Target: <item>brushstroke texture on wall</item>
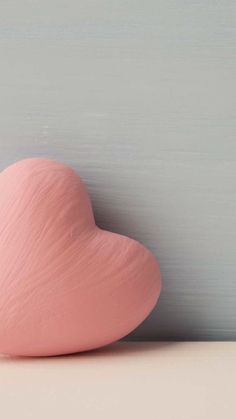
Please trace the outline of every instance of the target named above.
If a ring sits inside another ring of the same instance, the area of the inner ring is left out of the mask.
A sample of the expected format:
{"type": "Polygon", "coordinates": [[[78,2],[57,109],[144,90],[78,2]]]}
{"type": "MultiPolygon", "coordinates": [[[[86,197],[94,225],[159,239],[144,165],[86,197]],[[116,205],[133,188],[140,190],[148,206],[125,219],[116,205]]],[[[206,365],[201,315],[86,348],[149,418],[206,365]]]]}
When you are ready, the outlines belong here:
{"type": "Polygon", "coordinates": [[[128,235],[141,241],[156,254],[160,262],[164,284],[160,303],[146,322],[131,335],[130,339],[236,339],[236,331],[236,94],[236,33],[235,28],[236,6],[234,1],[213,2],[209,1],[137,0],[100,0],[96,2],[88,0],[51,0],[31,1],[1,0],[0,5],[0,169],[18,159],[31,156],[46,156],[60,160],[73,166],[85,180],[92,197],[97,223],[105,228],[128,235]]]}

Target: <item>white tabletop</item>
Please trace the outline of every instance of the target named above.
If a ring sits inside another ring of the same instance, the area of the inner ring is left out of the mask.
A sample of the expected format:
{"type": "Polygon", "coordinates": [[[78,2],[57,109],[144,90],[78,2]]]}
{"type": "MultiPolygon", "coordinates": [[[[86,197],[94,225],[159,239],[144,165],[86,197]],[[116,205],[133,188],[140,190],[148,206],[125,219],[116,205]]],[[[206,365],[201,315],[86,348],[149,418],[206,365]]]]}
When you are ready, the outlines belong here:
{"type": "Polygon", "coordinates": [[[13,418],[51,419],[96,418],[110,419],[123,418],[197,419],[236,419],[236,342],[189,342],[127,343],[121,342],[97,351],[61,357],[35,359],[31,358],[20,359],[0,358],[0,417],[4,419],[13,418]]]}

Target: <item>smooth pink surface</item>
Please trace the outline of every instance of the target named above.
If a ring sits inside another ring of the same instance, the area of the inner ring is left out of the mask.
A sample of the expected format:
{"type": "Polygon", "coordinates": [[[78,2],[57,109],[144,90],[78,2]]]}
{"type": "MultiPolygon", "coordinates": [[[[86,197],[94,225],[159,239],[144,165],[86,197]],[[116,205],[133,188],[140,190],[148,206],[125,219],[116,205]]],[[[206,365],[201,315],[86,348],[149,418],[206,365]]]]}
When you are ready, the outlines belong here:
{"type": "Polygon", "coordinates": [[[96,226],[89,197],[84,185],[79,176],[70,168],[60,163],[44,158],[32,158],[15,163],[0,173],[0,352],[13,355],[45,356],[76,352],[96,348],[112,342],[124,336],[141,323],[153,308],[160,293],[161,284],[159,266],[151,252],[138,242],[124,236],[103,230],[96,226]]]}

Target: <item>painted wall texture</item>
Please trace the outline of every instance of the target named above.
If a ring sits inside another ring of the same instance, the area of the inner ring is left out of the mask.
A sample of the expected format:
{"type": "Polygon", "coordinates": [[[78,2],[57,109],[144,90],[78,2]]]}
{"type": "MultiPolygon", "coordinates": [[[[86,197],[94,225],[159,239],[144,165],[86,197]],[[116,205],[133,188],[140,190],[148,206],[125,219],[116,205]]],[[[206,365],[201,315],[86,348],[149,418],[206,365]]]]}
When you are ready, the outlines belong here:
{"type": "Polygon", "coordinates": [[[125,0],[31,0],[0,0],[0,169],[18,159],[31,156],[46,156],[58,159],[73,166],[83,177],[91,194],[98,224],[108,229],[128,235],[141,241],[158,255],[163,275],[163,293],[157,308],[147,320],[131,335],[130,339],[236,339],[236,78],[236,4],[233,0],[217,2],[212,1],[158,0],[137,1],[125,0]]]}

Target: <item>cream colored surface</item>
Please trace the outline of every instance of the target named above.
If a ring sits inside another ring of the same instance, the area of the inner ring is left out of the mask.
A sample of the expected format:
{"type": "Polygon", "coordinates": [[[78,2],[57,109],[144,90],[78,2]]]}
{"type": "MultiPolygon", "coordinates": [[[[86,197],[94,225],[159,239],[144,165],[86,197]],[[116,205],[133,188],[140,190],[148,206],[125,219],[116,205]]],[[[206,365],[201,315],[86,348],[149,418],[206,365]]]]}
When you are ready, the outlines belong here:
{"type": "Polygon", "coordinates": [[[133,343],[129,343],[119,343],[98,351],[71,356],[35,359],[20,359],[0,358],[0,417],[5,419],[12,418],[56,419],[75,418],[101,418],[105,419],[128,418],[193,419],[225,419],[236,418],[235,388],[236,384],[236,342],[185,342],[133,343]]]}

